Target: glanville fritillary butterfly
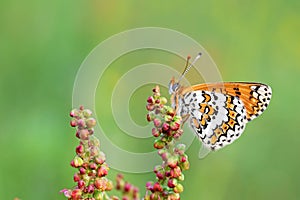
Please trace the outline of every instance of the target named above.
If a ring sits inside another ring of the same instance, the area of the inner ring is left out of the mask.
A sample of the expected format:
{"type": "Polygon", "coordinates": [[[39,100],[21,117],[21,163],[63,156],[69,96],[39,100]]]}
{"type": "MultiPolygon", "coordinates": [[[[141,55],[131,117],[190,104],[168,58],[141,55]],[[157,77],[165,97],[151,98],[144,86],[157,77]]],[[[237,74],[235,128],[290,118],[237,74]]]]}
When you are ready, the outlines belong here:
{"type": "Polygon", "coordinates": [[[189,66],[189,57],[188,57],[185,69],[178,81],[175,81],[174,76],[169,83],[169,93],[172,95],[171,98],[172,105],[178,115],[182,116],[184,122],[188,120],[191,127],[202,143],[202,145],[199,156],[201,158],[205,157],[210,151],[220,149],[231,143],[241,136],[247,123],[262,114],[262,113],[267,107],[269,105],[272,93],[271,89],[268,85],[260,83],[244,82],[228,82],[200,84],[186,87],[179,84],[180,81],[194,64],[201,56],[201,52],[189,66]]]}

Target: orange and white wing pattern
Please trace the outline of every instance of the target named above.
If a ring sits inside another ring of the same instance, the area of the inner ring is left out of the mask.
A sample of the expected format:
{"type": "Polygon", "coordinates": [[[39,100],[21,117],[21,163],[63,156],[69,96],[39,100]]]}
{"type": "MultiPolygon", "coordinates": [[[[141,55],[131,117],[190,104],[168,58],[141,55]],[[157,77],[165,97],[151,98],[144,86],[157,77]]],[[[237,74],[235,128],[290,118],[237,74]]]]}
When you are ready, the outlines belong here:
{"type": "Polygon", "coordinates": [[[209,91],[226,94],[234,97],[238,97],[243,103],[246,110],[246,116],[248,121],[249,121],[259,116],[266,109],[270,102],[272,94],[272,90],[268,85],[260,83],[242,82],[227,82],[223,83],[219,83],[201,84],[192,86],[193,91],[200,90],[209,91]]]}
{"type": "Polygon", "coordinates": [[[189,89],[179,95],[178,108],[178,113],[182,116],[189,115],[190,124],[196,134],[205,146],[212,150],[217,150],[231,143],[240,137],[245,128],[246,123],[258,116],[267,108],[271,98],[271,91],[270,87],[264,84],[256,83],[238,83],[229,83],[201,84],[193,86],[189,89]]]}

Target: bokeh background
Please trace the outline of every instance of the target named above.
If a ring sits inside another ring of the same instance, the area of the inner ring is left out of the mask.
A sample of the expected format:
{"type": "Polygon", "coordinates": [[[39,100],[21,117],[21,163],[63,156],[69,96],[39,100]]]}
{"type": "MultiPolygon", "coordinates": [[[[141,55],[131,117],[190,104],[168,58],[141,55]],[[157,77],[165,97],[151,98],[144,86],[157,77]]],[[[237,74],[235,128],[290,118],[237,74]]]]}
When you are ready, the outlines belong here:
{"type": "MultiPolygon", "coordinates": [[[[0,199],[12,199],[17,196],[23,200],[44,199],[66,199],[59,193],[60,189],[73,186],[72,176],[75,170],[68,165],[75,153],[74,149],[78,142],[74,136],[74,130],[69,127],[69,118],[68,114],[72,107],[72,90],[77,71],[83,60],[96,45],[114,34],[137,27],[154,26],[174,29],[190,36],[204,46],[218,66],[224,81],[254,81],[268,83],[273,88],[273,97],[269,107],[263,115],[248,125],[243,136],[232,145],[201,160],[198,160],[199,142],[195,140],[187,152],[190,157],[191,169],[185,173],[184,190],[181,199],[198,199],[215,200],[238,199],[299,199],[300,195],[299,154],[300,150],[299,95],[300,55],[299,37],[300,33],[300,2],[291,0],[265,1],[176,1],[162,2],[157,0],[149,1],[102,1],[97,0],[83,1],[31,1],[1,0],[0,5],[0,121],[1,125],[0,142],[0,199]]],[[[145,50],[123,56],[107,71],[100,82],[105,90],[96,94],[98,113],[111,118],[110,109],[103,109],[107,103],[110,90],[120,77],[134,65],[150,62],[160,62],[178,69],[184,65],[184,61],[173,55],[153,50],[145,50]]],[[[108,120],[106,130],[111,133],[110,138],[123,148],[134,151],[146,151],[151,149],[151,138],[140,145],[124,136],[123,132],[115,127],[113,120],[108,120]]],[[[130,111],[137,124],[145,124],[145,99],[151,92],[151,85],[146,85],[135,92],[130,101],[130,111]]],[[[140,187],[143,195],[145,182],[154,179],[153,173],[139,174],[125,173],[126,179],[140,187]]],[[[111,169],[110,178],[113,179],[117,171],[111,169]]]]}

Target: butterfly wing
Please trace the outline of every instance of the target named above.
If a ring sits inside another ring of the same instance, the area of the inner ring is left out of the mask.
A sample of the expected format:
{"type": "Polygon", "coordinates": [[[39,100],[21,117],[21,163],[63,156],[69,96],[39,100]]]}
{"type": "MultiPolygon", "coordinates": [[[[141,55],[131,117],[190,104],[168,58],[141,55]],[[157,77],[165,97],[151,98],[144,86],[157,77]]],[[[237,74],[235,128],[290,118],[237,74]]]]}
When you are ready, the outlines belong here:
{"type": "Polygon", "coordinates": [[[246,109],[246,117],[248,121],[252,120],[262,114],[262,113],[267,107],[269,105],[272,94],[271,88],[267,85],[259,83],[236,82],[227,82],[223,83],[219,83],[201,84],[192,86],[192,90],[195,91],[201,90],[208,91],[225,94],[230,96],[237,97],[242,101],[244,106],[246,109]]]}
{"type": "Polygon", "coordinates": [[[221,148],[231,143],[239,137],[242,133],[245,128],[247,121],[247,116],[246,109],[242,101],[237,97],[229,95],[222,93],[213,92],[213,91],[198,90],[196,91],[192,91],[184,95],[180,104],[182,114],[186,114],[186,113],[190,115],[190,124],[194,131],[201,140],[203,144],[208,148],[212,150],[216,150],[221,148]]]}

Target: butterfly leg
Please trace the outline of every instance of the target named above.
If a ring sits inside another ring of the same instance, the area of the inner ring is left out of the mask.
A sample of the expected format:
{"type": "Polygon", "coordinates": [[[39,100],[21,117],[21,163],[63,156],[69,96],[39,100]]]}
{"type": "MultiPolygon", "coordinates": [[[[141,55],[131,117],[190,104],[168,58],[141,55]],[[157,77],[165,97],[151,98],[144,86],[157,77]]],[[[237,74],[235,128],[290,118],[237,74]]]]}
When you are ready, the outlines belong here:
{"type": "MultiPolygon", "coordinates": [[[[177,114],[179,106],[179,102],[178,104],[179,100],[179,98],[178,94],[174,94],[175,96],[174,101],[175,99],[175,113],[177,114]]],[[[172,97],[172,99],[173,99],[173,98],[172,97]]]]}
{"type": "Polygon", "coordinates": [[[191,114],[186,114],[182,116],[182,128],[184,124],[188,119],[189,119],[190,115],[191,114]]]}

